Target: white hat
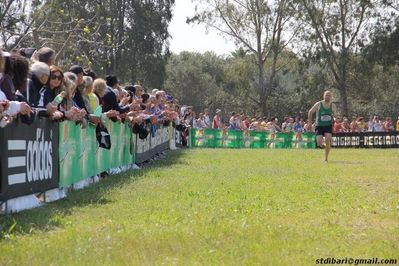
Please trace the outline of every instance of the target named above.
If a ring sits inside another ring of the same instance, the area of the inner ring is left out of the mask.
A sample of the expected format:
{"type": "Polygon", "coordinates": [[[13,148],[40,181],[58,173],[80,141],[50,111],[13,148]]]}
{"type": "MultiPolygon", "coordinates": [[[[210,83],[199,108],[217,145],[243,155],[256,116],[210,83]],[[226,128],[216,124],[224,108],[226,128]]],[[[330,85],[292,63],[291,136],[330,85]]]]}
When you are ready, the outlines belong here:
{"type": "Polygon", "coordinates": [[[9,52],[3,51],[2,52],[2,56],[5,57],[10,57],[11,54],[9,52]]]}
{"type": "Polygon", "coordinates": [[[217,109],[216,112],[217,113],[221,112],[221,110],[219,109],[217,109]]]}

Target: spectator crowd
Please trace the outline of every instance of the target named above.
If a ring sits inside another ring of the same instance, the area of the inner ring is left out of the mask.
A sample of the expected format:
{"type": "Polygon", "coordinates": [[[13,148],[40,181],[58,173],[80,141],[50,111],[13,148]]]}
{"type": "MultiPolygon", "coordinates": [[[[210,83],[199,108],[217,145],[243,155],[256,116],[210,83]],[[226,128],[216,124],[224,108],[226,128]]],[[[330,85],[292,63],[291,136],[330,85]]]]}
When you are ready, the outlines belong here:
{"type": "MultiPolygon", "coordinates": [[[[309,122],[300,117],[293,118],[286,116],[283,121],[280,125],[278,118],[276,117],[267,118],[244,116],[235,112],[232,112],[228,123],[223,123],[221,119],[221,110],[217,109],[213,119],[211,122],[209,115],[209,110],[205,109],[197,118],[196,113],[189,109],[185,116],[185,124],[190,125],[194,128],[207,128],[233,130],[250,130],[273,133],[278,132],[314,132],[315,126],[315,118],[312,122],[312,126],[309,128],[309,122]]],[[[364,132],[391,132],[395,131],[399,132],[399,116],[395,124],[389,116],[382,120],[377,116],[372,116],[367,120],[355,114],[350,122],[346,117],[337,116],[334,121],[333,126],[333,133],[342,133],[355,132],[359,133],[364,132]]]]}
{"type": "MultiPolygon", "coordinates": [[[[29,55],[22,49],[9,52],[1,51],[0,56],[0,128],[12,123],[19,113],[22,122],[28,124],[33,123],[37,117],[47,117],[55,122],[67,120],[74,121],[84,129],[90,123],[99,128],[105,127],[104,119],[110,119],[114,122],[129,123],[132,127],[134,133],[138,132],[137,128],[154,133],[156,124],[168,124],[172,122],[176,125],[176,129],[182,132],[183,146],[186,142],[188,134],[190,128],[204,128],[238,130],[251,130],[265,132],[310,132],[315,129],[313,120],[309,131],[309,122],[300,117],[285,117],[281,124],[277,117],[252,117],[232,112],[226,124],[222,119],[222,111],[217,109],[212,119],[208,108],[197,115],[194,111],[192,106],[180,106],[178,101],[162,90],[154,89],[145,93],[143,86],[137,84],[133,85],[121,86],[116,75],[109,75],[101,79],[89,68],[84,68],[78,65],[73,65],[66,71],[55,64],[56,53],[52,48],[44,47],[29,55]]],[[[337,116],[334,122],[333,129],[334,133],[345,132],[382,132],[399,131],[399,117],[395,124],[389,116],[382,120],[377,116],[371,116],[368,120],[358,116],[353,116],[350,122],[348,118],[337,116]]],[[[142,134],[144,139],[148,134],[142,134]]]]}
{"type": "Polygon", "coordinates": [[[52,48],[44,47],[30,55],[26,54],[24,50],[15,50],[10,52],[0,51],[0,126],[4,127],[11,123],[19,115],[22,122],[30,125],[39,117],[46,117],[55,122],[59,122],[67,120],[76,122],[83,130],[90,122],[97,128],[105,128],[105,119],[110,119],[114,122],[129,123],[134,128],[138,126],[145,130],[149,130],[158,123],[165,124],[175,120],[179,115],[180,108],[177,100],[166,94],[164,90],[155,89],[150,92],[146,93],[141,85],[136,84],[123,87],[119,85],[118,78],[113,74],[100,79],[91,69],[85,69],[78,65],[73,65],[66,71],[55,64],[56,53],[52,48]]]}

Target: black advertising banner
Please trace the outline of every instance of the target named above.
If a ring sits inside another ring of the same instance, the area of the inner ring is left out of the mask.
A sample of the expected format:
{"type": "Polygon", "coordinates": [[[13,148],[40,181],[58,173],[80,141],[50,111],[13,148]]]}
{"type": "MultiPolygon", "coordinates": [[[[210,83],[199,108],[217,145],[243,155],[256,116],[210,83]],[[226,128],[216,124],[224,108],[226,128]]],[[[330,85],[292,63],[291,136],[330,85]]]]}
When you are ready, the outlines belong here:
{"type": "Polygon", "coordinates": [[[339,133],[333,134],[331,141],[331,146],[335,148],[399,148],[399,132],[366,132],[362,133],[339,133]]]}
{"type": "Polygon", "coordinates": [[[10,199],[18,197],[46,191],[54,188],[58,188],[58,130],[58,124],[46,119],[37,119],[33,124],[29,125],[22,123],[19,118],[12,123],[3,128],[0,128],[0,165],[1,191],[0,200],[4,201],[10,199]]]}
{"type": "Polygon", "coordinates": [[[146,139],[141,139],[137,138],[136,155],[135,160],[137,164],[142,163],[157,154],[161,152],[169,147],[169,126],[157,126],[156,133],[150,132],[146,139]]]}

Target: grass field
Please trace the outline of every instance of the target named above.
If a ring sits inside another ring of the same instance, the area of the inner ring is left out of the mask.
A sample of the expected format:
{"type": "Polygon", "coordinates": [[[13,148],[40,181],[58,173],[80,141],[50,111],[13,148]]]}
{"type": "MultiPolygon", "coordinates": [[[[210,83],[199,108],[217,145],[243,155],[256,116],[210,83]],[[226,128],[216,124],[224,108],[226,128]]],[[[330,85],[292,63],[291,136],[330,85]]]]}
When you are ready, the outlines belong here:
{"type": "Polygon", "coordinates": [[[70,192],[67,198],[35,209],[0,217],[0,265],[316,265],[316,260],[321,258],[386,259],[396,259],[399,264],[399,149],[332,149],[329,163],[323,163],[323,150],[197,149],[168,151],[167,156],[141,169],[109,177],[85,189],[70,192]]]}

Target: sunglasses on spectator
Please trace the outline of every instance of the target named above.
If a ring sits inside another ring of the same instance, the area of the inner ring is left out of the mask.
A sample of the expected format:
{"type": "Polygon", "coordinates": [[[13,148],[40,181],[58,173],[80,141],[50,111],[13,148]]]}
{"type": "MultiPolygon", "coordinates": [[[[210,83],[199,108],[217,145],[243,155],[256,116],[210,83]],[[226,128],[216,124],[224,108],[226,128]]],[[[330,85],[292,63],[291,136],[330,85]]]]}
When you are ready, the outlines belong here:
{"type": "Polygon", "coordinates": [[[61,81],[63,78],[63,76],[61,75],[51,75],[51,79],[53,80],[57,79],[61,81]]]}

